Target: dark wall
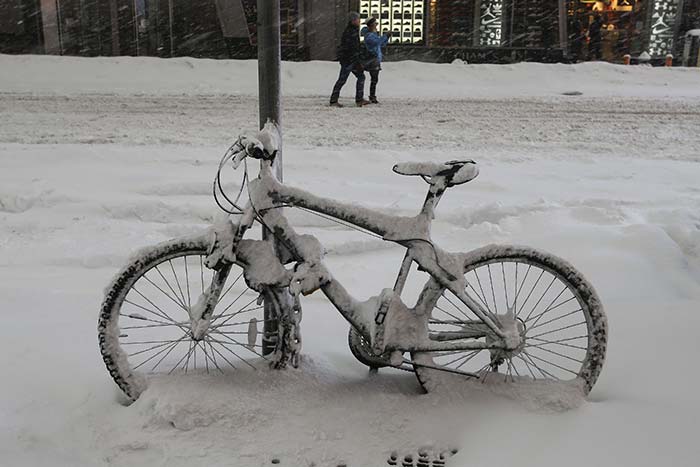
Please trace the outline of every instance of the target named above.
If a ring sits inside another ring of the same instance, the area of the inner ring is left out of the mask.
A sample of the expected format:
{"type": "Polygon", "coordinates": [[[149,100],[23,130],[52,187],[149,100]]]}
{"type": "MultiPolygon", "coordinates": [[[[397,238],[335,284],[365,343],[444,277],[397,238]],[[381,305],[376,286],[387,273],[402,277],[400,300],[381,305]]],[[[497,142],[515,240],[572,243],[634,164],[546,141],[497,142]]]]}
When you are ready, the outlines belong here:
{"type": "Polygon", "coordinates": [[[43,36],[39,0],[0,0],[0,53],[44,53],[43,36]]]}

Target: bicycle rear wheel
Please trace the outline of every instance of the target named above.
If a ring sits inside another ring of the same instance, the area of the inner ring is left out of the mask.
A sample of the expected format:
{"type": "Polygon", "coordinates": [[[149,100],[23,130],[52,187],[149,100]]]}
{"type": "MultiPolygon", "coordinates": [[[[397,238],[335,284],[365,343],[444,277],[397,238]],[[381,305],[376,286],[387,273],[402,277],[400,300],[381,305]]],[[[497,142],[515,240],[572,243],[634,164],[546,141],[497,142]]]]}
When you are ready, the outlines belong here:
{"type": "MultiPolygon", "coordinates": [[[[529,380],[580,382],[585,393],[589,392],[598,379],[605,357],[607,341],[607,321],[601,302],[592,286],[573,266],[555,256],[529,248],[509,246],[489,246],[465,255],[464,273],[467,284],[467,293],[479,303],[494,320],[510,311],[516,316],[524,339],[523,345],[515,351],[481,350],[422,353],[413,353],[414,368],[419,381],[426,391],[433,390],[454,376],[446,376],[450,370],[474,374],[482,379],[497,378],[510,382],[529,380]]],[[[429,330],[432,336],[449,336],[450,331],[456,335],[480,319],[452,294],[444,288],[432,311],[429,323],[429,330]]],[[[426,288],[435,286],[432,278],[426,288]]]]}

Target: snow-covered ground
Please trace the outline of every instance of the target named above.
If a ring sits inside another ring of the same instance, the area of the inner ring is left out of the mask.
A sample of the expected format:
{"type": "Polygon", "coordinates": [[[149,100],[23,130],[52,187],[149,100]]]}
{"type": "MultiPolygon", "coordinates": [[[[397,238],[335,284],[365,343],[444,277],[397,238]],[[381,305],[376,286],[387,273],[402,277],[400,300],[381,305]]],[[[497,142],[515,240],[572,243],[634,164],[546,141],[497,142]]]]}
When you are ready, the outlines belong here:
{"type": "MultiPolygon", "coordinates": [[[[321,295],[304,301],[304,359],[300,369],[258,374],[188,375],[159,380],[132,406],[123,406],[101,360],[96,341],[96,320],[104,286],[134,249],[206,227],[218,214],[209,189],[220,156],[238,132],[256,127],[255,64],[199,60],[87,59],[0,56],[0,382],[0,451],[3,465],[26,466],[168,465],[263,466],[277,459],[286,466],[381,466],[391,452],[458,451],[448,465],[697,466],[700,405],[696,359],[700,357],[700,108],[700,73],[696,70],[619,67],[605,64],[489,66],[386,64],[381,107],[330,109],[324,105],[338,65],[321,63],[285,64],[285,180],[317,193],[407,215],[421,204],[427,186],[419,180],[391,173],[396,161],[474,158],[482,164],[479,178],[446,194],[433,229],[436,240],[448,250],[462,251],[495,242],[525,244],[549,250],[572,261],[596,287],[606,307],[610,324],[609,355],[600,380],[586,402],[558,393],[520,394],[469,384],[444,393],[423,395],[414,376],[388,370],[371,377],[346,348],[347,325],[321,295]],[[560,96],[565,91],[582,91],[583,96],[560,96]]],[[[291,211],[295,226],[318,236],[328,248],[329,269],[358,297],[365,298],[392,284],[403,251],[291,211]]]]}

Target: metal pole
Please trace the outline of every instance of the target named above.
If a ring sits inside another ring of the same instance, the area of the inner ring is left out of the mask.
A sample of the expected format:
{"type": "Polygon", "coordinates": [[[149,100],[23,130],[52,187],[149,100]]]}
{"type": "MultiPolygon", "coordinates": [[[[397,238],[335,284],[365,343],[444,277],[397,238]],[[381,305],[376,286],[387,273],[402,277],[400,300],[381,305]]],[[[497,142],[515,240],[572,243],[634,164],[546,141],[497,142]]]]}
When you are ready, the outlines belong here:
{"type": "Polygon", "coordinates": [[[173,27],[174,15],[173,8],[173,4],[172,0],[168,0],[168,5],[169,27],[169,32],[170,54],[171,59],[174,55],[174,48],[173,27]]]}
{"type": "Polygon", "coordinates": [[[568,54],[568,26],[567,3],[565,0],[559,0],[558,5],[558,12],[559,34],[559,45],[563,52],[566,57],[568,54]]]}
{"type": "Polygon", "coordinates": [[[119,29],[117,1],[115,0],[110,0],[109,4],[110,10],[111,40],[112,38],[112,55],[116,56],[120,55],[119,29]]]}
{"type": "MultiPolygon", "coordinates": [[[[259,124],[261,129],[269,119],[281,128],[281,48],[280,25],[280,0],[257,0],[257,31],[259,102],[259,124]]],[[[282,159],[280,150],[276,158],[276,173],[280,181],[282,181],[282,159]]]]}
{"type": "Polygon", "coordinates": [[[140,46],[139,41],[139,14],[136,0],[133,0],[132,4],[133,10],[133,14],[132,16],[134,24],[135,43],[136,51],[136,56],[140,55],[139,50],[140,46]]]}
{"type": "MultiPolygon", "coordinates": [[[[280,148],[276,156],[274,170],[277,177],[281,182],[283,178],[282,167],[281,126],[281,48],[280,25],[280,0],[257,0],[257,40],[258,62],[259,102],[259,125],[261,129],[269,120],[276,124],[280,134],[280,148]]],[[[273,320],[276,316],[274,305],[267,297],[264,304],[263,345],[263,354],[267,355],[275,350],[275,344],[270,338],[277,335],[277,327],[273,320]]],[[[289,307],[290,310],[279,310],[280,312],[291,311],[291,304],[288,300],[279,302],[280,307],[289,307]]],[[[263,227],[263,238],[267,238],[270,234],[263,227]]]]}

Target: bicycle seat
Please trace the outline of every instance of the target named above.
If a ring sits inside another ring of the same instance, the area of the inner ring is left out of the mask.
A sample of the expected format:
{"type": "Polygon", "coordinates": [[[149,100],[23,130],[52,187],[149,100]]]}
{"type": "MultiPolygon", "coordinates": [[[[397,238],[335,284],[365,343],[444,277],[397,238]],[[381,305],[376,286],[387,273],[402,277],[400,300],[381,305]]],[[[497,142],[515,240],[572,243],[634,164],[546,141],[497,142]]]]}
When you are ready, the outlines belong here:
{"type": "Polygon", "coordinates": [[[393,171],[398,174],[408,176],[420,176],[427,182],[433,185],[443,182],[446,187],[450,187],[462,184],[472,180],[478,176],[479,172],[478,166],[476,162],[472,160],[467,160],[463,161],[450,161],[442,163],[434,162],[417,162],[401,163],[397,164],[393,167],[393,171]]]}

